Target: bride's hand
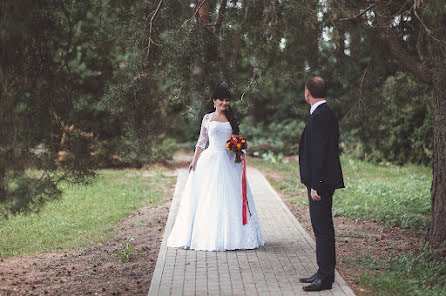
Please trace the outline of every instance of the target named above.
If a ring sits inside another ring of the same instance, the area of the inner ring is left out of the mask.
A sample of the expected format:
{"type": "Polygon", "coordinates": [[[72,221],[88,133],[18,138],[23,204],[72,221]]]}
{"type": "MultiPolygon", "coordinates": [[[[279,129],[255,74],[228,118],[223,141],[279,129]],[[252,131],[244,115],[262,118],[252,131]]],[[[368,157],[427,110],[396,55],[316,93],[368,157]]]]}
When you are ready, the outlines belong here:
{"type": "Polygon", "coordinates": [[[191,170],[195,170],[196,162],[192,161],[189,166],[189,173],[191,170]]]}

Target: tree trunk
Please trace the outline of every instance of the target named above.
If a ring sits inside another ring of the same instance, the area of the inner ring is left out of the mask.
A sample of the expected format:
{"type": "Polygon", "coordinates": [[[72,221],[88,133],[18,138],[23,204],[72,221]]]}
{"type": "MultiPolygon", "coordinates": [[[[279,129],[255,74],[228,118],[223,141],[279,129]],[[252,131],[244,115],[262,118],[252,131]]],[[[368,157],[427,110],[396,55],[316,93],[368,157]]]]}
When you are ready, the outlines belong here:
{"type": "Polygon", "coordinates": [[[345,30],[343,25],[341,24],[338,28],[338,37],[336,50],[337,52],[337,56],[340,58],[338,59],[344,60],[345,54],[345,30]]]}
{"type": "Polygon", "coordinates": [[[8,188],[8,183],[7,178],[5,172],[5,168],[3,164],[1,164],[0,167],[0,201],[3,201],[7,192],[8,188]]]}
{"type": "Polygon", "coordinates": [[[446,240],[446,70],[441,63],[433,70],[433,89],[435,101],[434,124],[434,140],[433,163],[433,177],[431,191],[431,197],[432,219],[428,234],[429,241],[433,243],[444,243],[446,240]]]}
{"type": "Polygon", "coordinates": [[[198,12],[199,18],[202,24],[208,24],[210,20],[210,16],[209,12],[210,8],[210,2],[205,0],[201,0],[203,1],[198,1],[201,6],[198,12]],[[205,1],[207,1],[203,4],[201,4],[205,1]]]}

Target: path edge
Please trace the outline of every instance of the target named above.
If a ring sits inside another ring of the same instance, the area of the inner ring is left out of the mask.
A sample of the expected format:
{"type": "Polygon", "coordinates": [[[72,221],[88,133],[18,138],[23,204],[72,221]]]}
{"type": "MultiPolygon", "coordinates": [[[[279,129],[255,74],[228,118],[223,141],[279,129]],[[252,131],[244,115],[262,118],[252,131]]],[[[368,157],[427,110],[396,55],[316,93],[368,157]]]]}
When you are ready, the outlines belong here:
{"type": "Polygon", "coordinates": [[[180,191],[186,181],[187,177],[187,169],[177,169],[177,180],[169,211],[169,213],[164,232],[154,272],[151,281],[151,283],[148,294],[150,296],[154,296],[159,294],[159,290],[161,281],[162,272],[164,268],[165,259],[167,252],[167,240],[170,230],[173,226],[174,220],[176,215],[176,211],[170,210],[177,208],[177,203],[179,203],[181,199],[180,197],[181,193],[180,191]]]}

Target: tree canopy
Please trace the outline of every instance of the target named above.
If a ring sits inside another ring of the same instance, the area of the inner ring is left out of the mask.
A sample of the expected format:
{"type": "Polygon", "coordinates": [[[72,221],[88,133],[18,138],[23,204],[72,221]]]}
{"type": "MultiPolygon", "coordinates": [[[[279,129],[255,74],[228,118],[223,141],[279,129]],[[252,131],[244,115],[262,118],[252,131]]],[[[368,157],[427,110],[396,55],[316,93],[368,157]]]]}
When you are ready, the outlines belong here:
{"type": "MultiPolygon", "coordinates": [[[[0,126],[0,197],[4,214],[39,208],[44,201],[61,197],[57,185],[61,181],[88,182],[100,164],[138,165],[170,157],[176,141],[195,141],[201,116],[212,109],[210,94],[217,85],[228,85],[234,96],[233,104],[242,123],[242,133],[253,138],[254,143],[266,142],[277,143],[277,150],[290,154],[296,153],[298,138],[308,113],[303,94],[305,78],[320,74],[328,83],[328,99],[341,122],[343,150],[372,161],[434,163],[433,208],[444,203],[446,189],[444,144],[446,140],[445,107],[445,1],[335,0],[275,1],[157,0],[149,1],[97,0],[93,1],[7,0],[0,3],[0,126]],[[31,167],[39,169],[31,175],[26,169],[31,167]]],[[[443,236],[434,231],[433,240],[445,240],[443,236]]]]}

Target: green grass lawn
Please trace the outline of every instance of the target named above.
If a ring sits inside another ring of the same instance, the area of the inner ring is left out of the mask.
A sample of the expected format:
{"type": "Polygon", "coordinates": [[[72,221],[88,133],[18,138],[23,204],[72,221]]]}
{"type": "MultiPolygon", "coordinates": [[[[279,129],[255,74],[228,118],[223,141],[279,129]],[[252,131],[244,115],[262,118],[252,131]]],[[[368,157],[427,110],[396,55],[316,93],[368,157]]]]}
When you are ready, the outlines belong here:
{"type": "MultiPolygon", "coordinates": [[[[430,189],[432,178],[432,169],[424,166],[412,165],[401,166],[387,165],[377,165],[343,156],[341,159],[346,189],[336,191],[333,201],[333,214],[358,219],[367,219],[379,222],[389,226],[399,226],[421,232],[426,232],[430,219],[430,189]]],[[[271,163],[263,160],[250,158],[249,163],[262,168],[272,170],[282,177],[277,180],[270,180],[275,188],[295,197],[297,203],[307,204],[305,185],[300,184],[298,163],[271,163]]]]}
{"type": "Polygon", "coordinates": [[[54,252],[81,248],[90,244],[110,239],[111,231],[119,220],[127,216],[136,209],[145,205],[157,205],[163,198],[161,186],[174,186],[175,178],[164,175],[161,169],[147,171],[131,169],[123,170],[102,170],[98,171],[99,176],[92,185],[86,186],[61,185],[64,191],[62,200],[47,203],[39,214],[19,215],[13,216],[7,220],[0,220],[0,258],[14,256],[46,252],[54,252]]]}
{"type": "Polygon", "coordinates": [[[370,292],[366,295],[384,295],[388,296],[399,295],[411,295],[422,296],[427,295],[446,296],[446,263],[440,255],[436,254],[425,244],[421,254],[416,255],[412,254],[408,254],[400,256],[388,257],[384,264],[375,264],[372,259],[368,268],[363,268],[363,272],[360,278],[361,284],[368,288],[370,292]]]}

